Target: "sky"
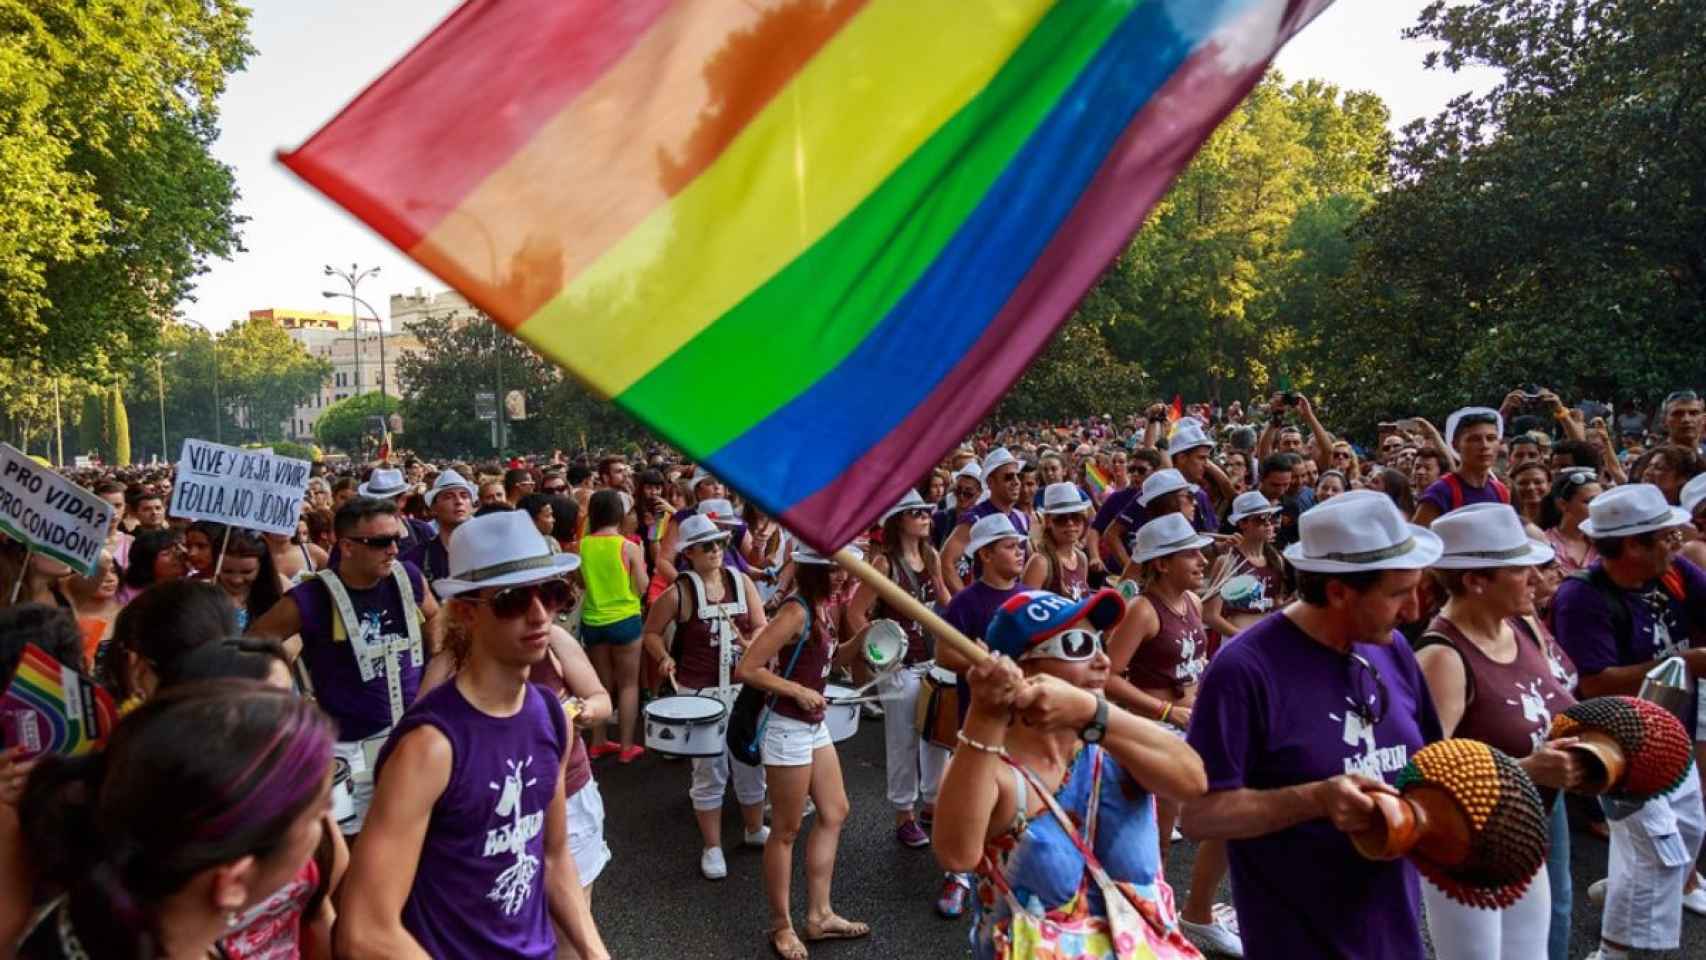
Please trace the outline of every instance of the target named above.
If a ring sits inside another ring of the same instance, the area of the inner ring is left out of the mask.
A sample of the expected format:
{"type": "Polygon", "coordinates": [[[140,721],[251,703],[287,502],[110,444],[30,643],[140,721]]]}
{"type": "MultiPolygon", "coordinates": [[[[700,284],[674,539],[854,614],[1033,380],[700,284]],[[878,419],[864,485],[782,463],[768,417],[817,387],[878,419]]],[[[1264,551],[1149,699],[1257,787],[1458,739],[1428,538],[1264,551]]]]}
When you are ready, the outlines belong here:
{"type": "MultiPolygon", "coordinates": [[[[323,299],[322,290],[347,289],[341,280],[323,275],[324,265],[378,267],[381,273],[362,282],[358,294],[386,316],[390,295],[447,286],[279,165],[274,153],[300,144],[454,8],[457,0],[253,0],[252,41],[258,50],[245,71],[232,77],[221,103],[222,132],[214,146],[215,155],[235,169],[241,195],[237,210],[250,219],[243,227],[244,252],[227,261],[214,261],[198,282],[194,300],[180,304],[181,313],[213,329],[225,328],[257,307],[346,310],[349,301],[323,299]]],[[[1426,45],[1402,39],[1399,32],[1413,22],[1427,0],[1339,0],[1282,52],[1275,63],[1290,80],[1316,76],[1347,89],[1370,90],[1380,95],[1391,109],[1394,128],[1438,111],[1457,94],[1487,86],[1489,75],[1423,70],[1426,45]]]]}

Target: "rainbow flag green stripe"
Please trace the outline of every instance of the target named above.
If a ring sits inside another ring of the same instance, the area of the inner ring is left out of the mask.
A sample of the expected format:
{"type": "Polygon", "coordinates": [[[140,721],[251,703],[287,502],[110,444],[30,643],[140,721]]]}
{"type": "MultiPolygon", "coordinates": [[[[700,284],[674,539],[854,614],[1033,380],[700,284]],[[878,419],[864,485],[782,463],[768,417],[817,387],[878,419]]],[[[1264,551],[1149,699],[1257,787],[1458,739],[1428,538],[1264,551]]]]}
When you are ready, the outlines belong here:
{"type": "Polygon", "coordinates": [[[1219,121],[1258,80],[1274,52],[1330,0],[631,0],[470,0],[284,163],[461,290],[501,323],[712,469],[820,550],[837,547],[861,529],[969,428],[1010,385],[1219,121]]]}
{"type": "Polygon", "coordinates": [[[645,422],[671,425],[671,438],[688,450],[716,451],[817,382],[862,342],[941,253],[1080,74],[1139,0],[1113,3],[1070,3],[1054,6],[989,84],[844,221],[741,303],[615,399],[645,422]],[[701,415],[705,397],[682,389],[682,384],[717,383],[718,416],[712,420],[701,415]],[[744,365],[738,376],[729,376],[729,358],[748,352],[753,344],[762,344],[762,362],[744,365]],[[792,322],[799,317],[822,318],[811,324],[792,322]]]}

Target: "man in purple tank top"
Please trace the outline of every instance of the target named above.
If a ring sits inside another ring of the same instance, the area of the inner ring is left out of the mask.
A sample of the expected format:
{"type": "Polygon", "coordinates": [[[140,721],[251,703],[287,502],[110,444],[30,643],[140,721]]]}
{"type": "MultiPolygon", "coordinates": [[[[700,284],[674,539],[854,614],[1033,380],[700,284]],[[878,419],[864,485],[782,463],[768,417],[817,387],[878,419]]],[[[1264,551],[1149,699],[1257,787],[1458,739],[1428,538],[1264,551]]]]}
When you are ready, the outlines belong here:
{"type": "Polygon", "coordinates": [[[571,594],[564,577],[580,565],[575,554],[549,552],[524,512],[500,512],[471,520],[458,530],[449,550],[451,576],[433,584],[467,642],[464,660],[454,679],[423,696],[401,720],[379,758],[379,778],[367,826],[350,866],[336,948],[343,957],[518,958],[548,960],[558,952],[553,919],[581,957],[595,960],[609,956],[593,921],[568,843],[564,768],[572,752],[573,723],[555,697],[528,682],[529,671],[546,656],[554,616],[567,605],[571,594]]]}

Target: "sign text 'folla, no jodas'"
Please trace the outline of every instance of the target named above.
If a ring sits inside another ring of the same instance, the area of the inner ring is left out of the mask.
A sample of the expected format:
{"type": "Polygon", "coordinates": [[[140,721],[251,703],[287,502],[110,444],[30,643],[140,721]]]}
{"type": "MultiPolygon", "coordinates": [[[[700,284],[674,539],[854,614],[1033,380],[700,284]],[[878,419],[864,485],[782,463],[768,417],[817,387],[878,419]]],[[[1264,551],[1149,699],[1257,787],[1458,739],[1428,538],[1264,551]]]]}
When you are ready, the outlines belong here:
{"type": "Polygon", "coordinates": [[[280,456],[269,451],[247,450],[196,439],[186,439],[177,466],[169,515],[194,520],[209,520],[244,528],[279,534],[295,534],[310,470],[308,461],[280,456]]]}
{"type": "Polygon", "coordinates": [[[56,558],[86,576],[94,575],[113,519],[114,510],[108,503],[8,444],[0,443],[0,532],[28,545],[33,551],[56,558]]]}

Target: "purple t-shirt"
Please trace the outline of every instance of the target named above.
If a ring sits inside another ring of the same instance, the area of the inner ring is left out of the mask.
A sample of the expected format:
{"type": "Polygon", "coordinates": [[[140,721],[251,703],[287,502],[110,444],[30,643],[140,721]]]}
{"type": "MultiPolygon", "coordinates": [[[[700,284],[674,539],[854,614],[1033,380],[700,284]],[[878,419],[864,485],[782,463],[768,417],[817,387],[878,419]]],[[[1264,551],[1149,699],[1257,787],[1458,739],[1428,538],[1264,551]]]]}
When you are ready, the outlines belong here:
{"type": "MultiPolygon", "coordinates": [[[[990,623],[1002,604],[1010,597],[1024,590],[1022,582],[1015,582],[1014,586],[1004,589],[994,587],[979,579],[968,584],[965,589],[954,596],[943,615],[944,619],[968,638],[975,641],[982,640],[990,623]]],[[[958,679],[960,720],[962,726],[970,704],[971,693],[969,685],[962,674],[958,679]]]]}
{"type": "MultiPolygon", "coordinates": [[[[1685,600],[1679,601],[1656,580],[1640,590],[1623,591],[1624,607],[1629,613],[1630,636],[1620,639],[1614,634],[1612,614],[1596,586],[1570,577],[1563,580],[1554,599],[1551,616],[1556,639],[1585,678],[1611,668],[1645,663],[1673,655],[1706,641],[1706,572],[1686,559],[1678,558],[1674,565],[1681,575],[1685,600]]],[[[1598,560],[1587,569],[1594,576],[1604,567],[1598,560]]],[[[1692,704],[1686,715],[1697,716],[1697,709],[1692,704]]]]}
{"type": "Polygon", "coordinates": [[[430,724],[450,741],[453,757],[450,779],[433,806],[413,883],[402,913],[403,926],[435,958],[515,957],[548,960],[556,955],[556,940],[549,915],[544,861],[546,812],[552,801],[569,736],[561,707],[545,689],[529,683],[521,712],[512,717],[492,717],[471,706],[453,681],[435,689],[409,710],[377,759],[381,783],[389,753],[407,731],[430,724]]]}
{"type": "MultiPolygon", "coordinates": [[[[1216,533],[1219,529],[1219,520],[1212,502],[1204,488],[1198,486],[1194,493],[1195,513],[1192,522],[1193,528],[1200,533],[1216,533]]],[[[1133,498],[1117,517],[1126,526],[1126,548],[1130,552],[1137,533],[1151,518],[1146,507],[1133,498]]]]}
{"type": "MultiPolygon", "coordinates": [[[[1498,495],[1494,486],[1494,479],[1490,474],[1486,483],[1480,486],[1470,485],[1459,476],[1457,480],[1462,492],[1463,502],[1456,507],[1482,503],[1498,503],[1505,502],[1498,495]]],[[[1430,503],[1442,514],[1454,509],[1451,485],[1447,478],[1448,474],[1430,484],[1418,499],[1418,503],[1430,503]]]]}
{"type": "MultiPolygon", "coordinates": [[[[1210,791],[1283,788],[1355,772],[1392,783],[1417,749],[1442,737],[1440,725],[1412,651],[1395,631],[1390,645],[1356,644],[1354,650],[1378,671],[1384,705],[1370,705],[1377,722],[1371,726],[1352,705],[1353,689],[1370,690],[1369,677],[1352,687],[1353,661],[1313,640],[1281,612],[1276,611],[1221,648],[1203,676],[1187,739],[1205,763],[1210,791]]],[[[1348,837],[1322,817],[1261,837],[1230,840],[1228,851],[1234,899],[1247,957],[1253,960],[1332,956],[1365,960],[1421,960],[1424,956],[1417,870],[1406,861],[1371,862],[1356,853],[1348,837]]]]}
{"type": "MultiPolygon", "coordinates": [[[[363,683],[352,644],[347,639],[333,642],[335,616],[329,589],[316,577],[294,587],[285,595],[296,603],[301,621],[302,659],[308,671],[318,703],[339,725],[339,741],[355,741],[377,734],[391,725],[390,704],[385,677],[377,672],[371,681],[363,683]]],[[[389,643],[408,636],[402,604],[394,578],[388,573],[370,588],[359,590],[346,587],[362,630],[389,643]]],[[[423,671],[405,654],[399,657],[404,704],[414,701],[423,671]]],[[[425,591],[422,572],[412,564],[400,561],[409,578],[417,605],[423,600],[425,591]]]]}

